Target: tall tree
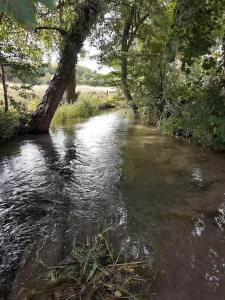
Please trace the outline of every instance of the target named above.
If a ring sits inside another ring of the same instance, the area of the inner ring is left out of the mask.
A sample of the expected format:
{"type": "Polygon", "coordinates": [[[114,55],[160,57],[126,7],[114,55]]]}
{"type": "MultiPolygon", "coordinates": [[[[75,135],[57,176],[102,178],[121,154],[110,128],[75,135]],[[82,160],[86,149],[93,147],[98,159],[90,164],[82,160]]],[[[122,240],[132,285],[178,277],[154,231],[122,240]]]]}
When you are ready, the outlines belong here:
{"type": "Polygon", "coordinates": [[[61,55],[58,67],[54,76],[41,102],[38,106],[35,112],[33,113],[32,118],[30,125],[33,131],[40,132],[47,131],[49,128],[52,119],[62,97],[64,93],[70,82],[72,76],[73,70],[73,66],[76,64],[77,56],[81,49],[85,40],[89,34],[93,25],[94,25],[100,12],[101,6],[100,0],[86,0],[80,4],[77,11],[77,16],[74,17],[72,21],[69,29],[63,36],[63,42],[61,55]]]}
{"type": "Polygon", "coordinates": [[[39,66],[42,65],[41,58],[42,56],[42,52],[39,46],[36,38],[32,32],[23,28],[22,26],[14,22],[12,18],[7,17],[4,13],[1,18],[0,27],[0,57],[1,79],[3,87],[4,95],[5,111],[7,111],[9,107],[9,99],[11,98],[8,92],[8,86],[7,81],[8,73],[12,74],[19,79],[24,83],[31,83],[31,79],[38,69],[39,66]],[[26,73],[26,76],[23,75],[26,73]]]}
{"type": "Polygon", "coordinates": [[[130,105],[136,115],[138,109],[136,105],[133,100],[129,87],[128,82],[128,59],[129,51],[139,30],[141,26],[144,22],[149,16],[151,12],[146,12],[140,4],[143,4],[134,2],[131,6],[127,6],[126,10],[126,14],[122,17],[124,18],[124,22],[122,31],[121,46],[121,84],[125,98],[130,105]]]}
{"type": "Polygon", "coordinates": [[[9,111],[8,110],[9,105],[8,100],[8,94],[6,80],[5,72],[5,68],[3,64],[0,65],[1,69],[1,77],[3,89],[4,95],[4,102],[5,112],[9,111]]]}
{"type": "Polygon", "coordinates": [[[97,38],[101,52],[100,56],[100,60],[110,66],[115,67],[119,70],[121,81],[121,86],[125,99],[131,107],[135,114],[137,112],[137,107],[134,102],[130,89],[129,82],[129,65],[130,53],[135,44],[138,35],[145,22],[149,19],[155,3],[157,1],[135,0],[125,0],[123,1],[119,1],[111,4],[109,13],[97,32],[97,38]]]}
{"type": "Polygon", "coordinates": [[[67,103],[74,103],[76,100],[77,95],[76,94],[76,66],[74,66],[71,79],[69,84],[66,90],[66,99],[67,103]]]}

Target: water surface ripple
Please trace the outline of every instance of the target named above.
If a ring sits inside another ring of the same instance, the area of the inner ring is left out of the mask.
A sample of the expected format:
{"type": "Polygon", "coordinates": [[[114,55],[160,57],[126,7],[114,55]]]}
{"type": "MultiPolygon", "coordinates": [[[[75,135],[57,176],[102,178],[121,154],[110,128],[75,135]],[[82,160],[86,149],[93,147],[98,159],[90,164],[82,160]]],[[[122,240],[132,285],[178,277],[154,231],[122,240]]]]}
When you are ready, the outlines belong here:
{"type": "Polygon", "coordinates": [[[148,256],[153,256],[158,263],[158,275],[146,299],[169,300],[213,300],[225,300],[225,288],[225,155],[210,152],[178,140],[161,135],[155,128],[147,126],[116,113],[110,113],[94,117],[82,123],[66,126],[60,126],[51,130],[50,134],[28,135],[16,139],[0,146],[0,299],[21,299],[20,292],[24,282],[35,273],[34,262],[25,260],[34,249],[50,264],[55,264],[69,253],[77,236],[85,238],[110,225],[114,228],[114,233],[119,247],[134,255],[141,251],[148,256]]]}

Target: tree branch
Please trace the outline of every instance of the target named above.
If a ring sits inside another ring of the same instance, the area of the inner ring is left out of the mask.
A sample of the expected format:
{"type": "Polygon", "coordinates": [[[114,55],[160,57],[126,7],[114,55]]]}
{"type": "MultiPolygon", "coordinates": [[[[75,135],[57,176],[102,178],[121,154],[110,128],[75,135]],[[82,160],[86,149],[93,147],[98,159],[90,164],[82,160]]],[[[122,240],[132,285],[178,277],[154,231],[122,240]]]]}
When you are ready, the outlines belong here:
{"type": "Polygon", "coordinates": [[[58,31],[61,35],[65,35],[67,33],[66,31],[62,29],[57,27],[45,26],[39,26],[41,27],[37,27],[36,26],[35,31],[37,34],[38,30],[51,30],[58,31]]]}
{"type": "Polygon", "coordinates": [[[132,32],[128,41],[128,48],[130,48],[130,46],[131,46],[134,39],[135,38],[138,31],[140,27],[148,17],[149,17],[150,13],[146,13],[143,17],[139,19],[138,23],[137,23],[135,28],[133,32],[132,32]]]}
{"type": "Polygon", "coordinates": [[[4,12],[0,13],[0,24],[3,20],[4,16],[4,12]]]}

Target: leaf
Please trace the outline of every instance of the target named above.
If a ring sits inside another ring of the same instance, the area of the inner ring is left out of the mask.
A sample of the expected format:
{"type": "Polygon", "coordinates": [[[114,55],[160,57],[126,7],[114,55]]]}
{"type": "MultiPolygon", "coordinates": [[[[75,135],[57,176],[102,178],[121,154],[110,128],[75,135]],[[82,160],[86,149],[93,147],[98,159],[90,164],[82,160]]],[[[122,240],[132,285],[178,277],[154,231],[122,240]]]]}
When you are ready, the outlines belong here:
{"type": "Polygon", "coordinates": [[[1,0],[0,3],[0,11],[5,13],[13,18],[19,23],[26,26],[31,28],[35,27],[36,23],[36,8],[33,0],[1,0]]]}
{"type": "Polygon", "coordinates": [[[48,8],[52,10],[56,8],[56,1],[54,0],[38,0],[40,1],[37,0],[36,2],[39,2],[43,4],[48,8]]]}
{"type": "Polygon", "coordinates": [[[56,6],[55,0],[0,0],[0,12],[3,12],[10,16],[22,25],[26,26],[30,28],[34,28],[36,25],[36,13],[37,13],[35,4],[39,2],[40,3],[41,3],[50,9],[54,9],[56,6]]]}

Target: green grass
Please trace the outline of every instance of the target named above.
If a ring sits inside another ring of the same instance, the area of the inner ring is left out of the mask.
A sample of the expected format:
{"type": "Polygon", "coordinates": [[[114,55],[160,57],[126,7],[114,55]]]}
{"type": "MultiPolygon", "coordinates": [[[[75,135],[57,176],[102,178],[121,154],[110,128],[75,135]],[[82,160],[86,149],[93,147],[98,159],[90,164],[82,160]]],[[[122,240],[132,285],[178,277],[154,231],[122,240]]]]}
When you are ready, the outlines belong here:
{"type": "MultiPolygon", "coordinates": [[[[58,108],[52,121],[51,126],[54,127],[58,124],[72,123],[76,120],[84,119],[95,115],[100,113],[99,104],[106,103],[113,104],[117,109],[122,107],[126,107],[125,101],[121,100],[121,97],[117,94],[115,89],[111,88],[107,88],[93,87],[83,86],[78,88],[79,94],[79,98],[77,102],[73,104],[66,104],[64,99],[58,108]]],[[[23,120],[27,120],[28,116],[34,111],[39,103],[42,95],[47,87],[44,85],[34,87],[36,97],[21,100],[16,93],[18,91],[12,90],[14,98],[15,96],[16,101],[10,101],[9,112],[5,115],[3,106],[0,102],[0,142],[13,138],[20,130],[22,124],[24,123],[23,120]]],[[[0,100],[1,98],[1,90],[0,92],[0,100]]]]}
{"type": "Polygon", "coordinates": [[[156,274],[150,276],[147,263],[140,260],[124,261],[120,253],[116,255],[110,245],[105,232],[97,235],[92,242],[89,242],[85,245],[75,245],[69,257],[65,260],[55,267],[49,267],[42,261],[38,261],[44,270],[42,277],[37,278],[39,289],[32,288],[23,299],[31,300],[36,299],[55,299],[56,294],[59,299],[69,299],[75,297],[86,300],[96,299],[100,300],[121,299],[135,299],[138,293],[140,297],[149,290],[149,283],[154,279],[156,274]]]}
{"type": "Polygon", "coordinates": [[[111,96],[106,96],[105,94],[85,93],[84,92],[79,95],[79,97],[78,101],[72,104],[64,103],[61,104],[58,108],[56,112],[52,121],[51,126],[54,127],[58,124],[64,124],[71,120],[75,120],[84,119],[95,115],[99,113],[100,111],[98,106],[102,103],[109,103],[114,105],[118,108],[124,105],[124,101],[119,100],[118,98],[113,95],[111,96]]]}
{"type": "Polygon", "coordinates": [[[85,99],[83,100],[79,99],[76,103],[72,104],[67,104],[67,103],[60,105],[55,114],[51,124],[53,127],[58,124],[62,124],[67,122],[68,120],[81,119],[89,117],[94,115],[98,113],[99,109],[98,109],[100,102],[98,99],[94,98],[88,98],[90,99],[85,99]]]}

